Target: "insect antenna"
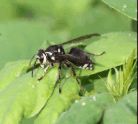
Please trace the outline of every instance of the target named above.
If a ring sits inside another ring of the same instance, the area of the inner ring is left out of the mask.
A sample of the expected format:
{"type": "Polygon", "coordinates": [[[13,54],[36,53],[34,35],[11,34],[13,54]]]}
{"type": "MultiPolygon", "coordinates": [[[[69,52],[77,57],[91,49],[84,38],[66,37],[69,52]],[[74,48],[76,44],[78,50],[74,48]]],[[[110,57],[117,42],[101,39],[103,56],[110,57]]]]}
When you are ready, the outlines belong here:
{"type": "Polygon", "coordinates": [[[31,65],[31,64],[35,56],[35,53],[30,60],[29,65],[30,67],[31,65]]]}
{"type": "Polygon", "coordinates": [[[31,66],[33,60],[36,54],[34,54],[30,60],[29,65],[28,64],[29,68],[25,71],[28,72],[30,72],[31,70],[32,74],[31,74],[33,78],[33,70],[36,68],[40,66],[40,64],[36,64],[37,60],[38,59],[35,60],[32,67],[31,66]]]}
{"type": "Polygon", "coordinates": [[[28,69],[25,71],[28,72],[32,70],[31,64],[35,56],[35,53],[30,60],[28,65],[28,69]]]}
{"type": "Polygon", "coordinates": [[[34,63],[31,71],[32,71],[32,78],[33,76],[33,70],[34,70],[36,65],[37,59],[36,59],[34,63]]]}

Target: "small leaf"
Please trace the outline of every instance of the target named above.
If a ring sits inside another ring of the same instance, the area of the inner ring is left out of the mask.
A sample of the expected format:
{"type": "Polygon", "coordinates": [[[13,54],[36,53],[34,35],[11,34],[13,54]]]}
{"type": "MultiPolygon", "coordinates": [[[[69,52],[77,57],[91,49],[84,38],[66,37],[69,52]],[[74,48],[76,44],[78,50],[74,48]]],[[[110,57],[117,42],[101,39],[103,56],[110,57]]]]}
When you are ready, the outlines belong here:
{"type": "Polygon", "coordinates": [[[53,68],[52,68],[40,82],[34,77],[32,78],[30,73],[25,74],[19,77],[11,83],[4,89],[0,91],[0,124],[19,124],[23,117],[26,118],[31,117],[35,115],[39,112],[46,102],[50,95],[52,91],[54,86],[57,79],[58,71],[57,67],[53,68]]]}
{"type": "Polygon", "coordinates": [[[134,92],[132,92],[119,101],[118,103],[112,106],[108,109],[105,112],[104,118],[103,120],[104,124],[136,124],[137,122],[137,103],[136,99],[137,99],[136,91],[134,92]]]}
{"type": "Polygon", "coordinates": [[[0,72],[0,90],[1,90],[7,86],[11,83],[18,77],[24,72],[22,71],[25,71],[28,65],[28,61],[24,60],[25,61],[21,60],[20,61],[12,62],[7,63],[4,67],[0,72]]]}
{"type": "Polygon", "coordinates": [[[107,88],[111,89],[109,88],[113,87],[114,83],[115,83],[112,76],[111,71],[110,69],[108,75],[107,79],[109,83],[108,82],[107,88]]]}
{"type": "Polygon", "coordinates": [[[79,89],[78,83],[77,83],[75,78],[71,77],[70,78],[62,80],[62,83],[65,83],[62,89],[62,93],[60,95],[59,92],[59,88],[57,87],[52,96],[51,99],[50,99],[45,107],[38,116],[35,121],[35,124],[54,124],[59,116],[60,116],[61,113],[68,109],[73,101],[78,97],[79,89]]]}
{"type": "Polygon", "coordinates": [[[105,93],[106,94],[102,93],[104,94],[98,94],[94,96],[84,97],[78,101],[77,99],[74,104],[72,104],[71,108],[67,111],[63,113],[62,113],[60,117],[56,123],[57,124],[97,124],[101,119],[103,115],[104,110],[110,105],[113,104],[113,99],[109,94],[105,93]]]}
{"type": "Polygon", "coordinates": [[[123,14],[127,16],[132,19],[137,20],[137,1],[135,0],[121,0],[117,2],[113,0],[103,0],[103,2],[104,2],[112,8],[113,8],[123,14]]]}
{"type": "Polygon", "coordinates": [[[130,87],[134,79],[134,76],[136,76],[135,73],[136,73],[134,69],[136,68],[136,60],[134,63],[135,55],[135,50],[133,50],[131,54],[127,60],[125,62],[122,69],[120,67],[118,70],[115,68],[114,67],[115,73],[115,78],[111,78],[113,77],[111,74],[111,69],[108,74],[106,86],[108,90],[114,97],[116,101],[122,97],[123,96],[128,94],[129,90],[130,87]]]}

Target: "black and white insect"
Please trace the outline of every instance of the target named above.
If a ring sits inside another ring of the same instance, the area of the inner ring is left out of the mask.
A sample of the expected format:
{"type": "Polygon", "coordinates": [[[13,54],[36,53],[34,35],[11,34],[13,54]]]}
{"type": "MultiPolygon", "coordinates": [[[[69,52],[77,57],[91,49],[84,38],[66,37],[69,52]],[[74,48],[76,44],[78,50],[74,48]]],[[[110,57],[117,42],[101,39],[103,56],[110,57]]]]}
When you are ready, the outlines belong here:
{"type": "MultiPolygon", "coordinates": [[[[88,39],[94,36],[100,36],[100,34],[96,33],[94,34],[90,34],[82,36],[76,38],[60,44],[54,45],[52,45],[45,49],[39,49],[36,55],[35,54],[31,60],[35,58],[35,61],[32,68],[32,77],[33,75],[33,70],[38,67],[41,66],[41,68],[43,68],[45,73],[47,72],[48,68],[54,66],[55,63],[58,63],[59,65],[59,71],[61,70],[62,66],[62,65],[66,65],[66,66],[71,68],[72,71],[74,76],[77,74],[75,74],[74,65],[79,68],[93,70],[94,68],[94,62],[90,59],[90,55],[101,55],[105,52],[103,52],[100,54],[98,54],[88,53],[76,47],[69,49],[71,50],[67,53],[65,53],[65,51],[63,47],[64,45],[72,43],[77,42],[88,39]]],[[[43,76],[38,79],[41,80],[44,76],[43,74],[43,76]]],[[[59,80],[60,78],[60,73],[59,75],[59,80]]]]}

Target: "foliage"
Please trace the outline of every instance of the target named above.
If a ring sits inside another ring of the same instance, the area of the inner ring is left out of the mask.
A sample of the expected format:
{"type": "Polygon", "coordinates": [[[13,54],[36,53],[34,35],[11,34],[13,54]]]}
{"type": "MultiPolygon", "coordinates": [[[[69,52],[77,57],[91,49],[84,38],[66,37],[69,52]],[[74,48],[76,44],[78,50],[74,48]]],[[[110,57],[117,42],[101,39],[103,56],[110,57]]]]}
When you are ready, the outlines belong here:
{"type": "Polygon", "coordinates": [[[131,56],[127,59],[122,68],[123,69],[119,68],[119,69],[114,68],[115,72],[115,79],[113,79],[111,72],[111,70],[109,71],[107,79],[107,83],[106,84],[107,88],[109,91],[114,97],[115,101],[116,101],[122,97],[128,94],[131,84],[132,86],[133,79],[134,81],[136,70],[135,72],[136,66],[136,60],[134,64],[135,52],[134,50],[131,54],[131,56]]]}
{"type": "Polygon", "coordinates": [[[124,0],[119,1],[119,3],[112,0],[103,0],[106,4],[120,12],[125,15],[129,17],[130,18],[131,18],[135,20],[137,20],[136,14],[137,12],[137,6],[136,8],[137,4],[137,1],[135,0],[128,1],[124,0]]]}
{"type": "Polygon", "coordinates": [[[0,5],[0,87],[0,124],[79,124],[112,124],[116,123],[121,124],[136,124],[136,81],[137,77],[136,72],[136,63],[133,64],[134,59],[137,61],[135,54],[137,50],[136,45],[136,23],[136,0],[128,1],[123,0],[116,2],[112,0],[75,0],[77,1],[71,0],[67,2],[66,0],[38,0],[40,1],[29,0],[25,1],[21,0],[1,0],[0,5]],[[95,32],[103,34],[101,36],[77,43],[64,46],[67,51],[72,47],[78,47],[78,45],[83,46],[83,50],[88,52],[97,54],[106,51],[102,56],[91,56],[92,61],[95,63],[94,70],[83,70],[75,67],[77,77],[82,84],[85,92],[80,97],[80,87],[75,77],[70,74],[70,69],[66,68],[66,67],[62,69],[63,78],[56,85],[59,71],[58,73],[58,66],[56,65],[52,68],[50,68],[44,78],[40,81],[36,80],[44,74],[43,69],[38,69],[34,70],[34,75],[32,78],[31,72],[25,73],[29,66],[29,59],[41,48],[45,48],[52,44],[57,44],[78,36],[95,32]],[[62,86],[62,94],[59,93],[59,86],[62,86]],[[111,68],[114,68],[115,72],[111,73],[111,68]]]}
{"type": "Polygon", "coordinates": [[[86,75],[92,74],[106,70],[110,68],[112,68],[120,65],[124,63],[124,61],[128,56],[133,49],[136,49],[136,37],[135,33],[131,32],[126,32],[120,33],[121,32],[116,33],[113,33],[105,34],[97,41],[92,42],[86,46],[85,50],[91,53],[100,53],[104,51],[106,53],[101,56],[97,56],[93,57],[95,63],[98,63],[95,65],[95,69],[91,72],[86,70],[82,71],[81,75],[83,75],[88,74],[86,75]],[[114,40],[117,39],[116,41],[114,40]]]}
{"type": "Polygon", "coordinates": [[[123,124],[121,123],[128,124],[136,124],[137,122],[137,118],[136,120],[137,116],[136,114],[137,112],[137,103],[136,98],[137,96],[136,91],[134,91],[127,95],[116,104],[115,104],[108,109],[105,113],[104,119],[103,120],[104,124],[116,124],[116,121],[119,124],[123,124]]]}
{"type": "Polygon", "coordinates": [[[113,104],[113,100],[111,96],[109,94],[105,93],[106,94],[99,94],[92,96],[87,97],[83,97],[78,101],[77,99],[74,104],[72,104],[71,108],[67,111],[61,114],[60,118],[58,119],[56,124],[71,124],[69,123],[76,124],[78,123],[83,124],[87,124],[94,123],[94,124],[99,122],[101,120],[104,113],[104,112],[108,107],[109,106],[113,104]],[[75,116],[75,120],[74,118],[75,116]]]}

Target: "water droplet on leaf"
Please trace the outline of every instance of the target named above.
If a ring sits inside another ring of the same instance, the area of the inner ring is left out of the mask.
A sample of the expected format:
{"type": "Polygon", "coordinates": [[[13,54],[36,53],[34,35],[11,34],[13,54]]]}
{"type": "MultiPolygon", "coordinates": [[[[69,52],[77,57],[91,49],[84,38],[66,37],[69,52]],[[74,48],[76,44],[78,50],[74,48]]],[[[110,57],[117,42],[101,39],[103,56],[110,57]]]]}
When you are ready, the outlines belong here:
{"type": "Polygon", "coordinates": [[[84,102],[83,101],[81,105],[84,106],[87,104],[84,102]]]}
{"type": "Polygon", "coordinates": [[[128,7],[126,6],[128,5],[124,4],[122,10],[123,11],[128,7]]]}

